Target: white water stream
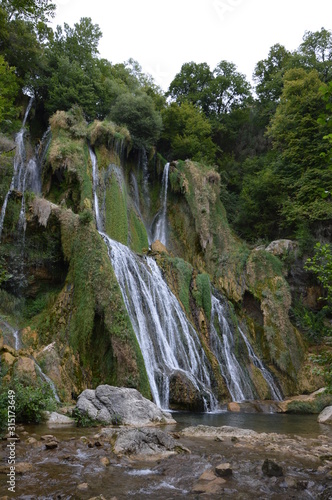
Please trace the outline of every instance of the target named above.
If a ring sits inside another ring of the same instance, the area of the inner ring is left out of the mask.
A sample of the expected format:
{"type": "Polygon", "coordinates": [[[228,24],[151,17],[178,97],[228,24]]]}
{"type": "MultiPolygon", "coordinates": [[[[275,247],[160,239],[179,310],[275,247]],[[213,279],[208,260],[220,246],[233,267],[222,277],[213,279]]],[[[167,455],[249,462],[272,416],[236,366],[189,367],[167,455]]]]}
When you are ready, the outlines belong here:
{"type": "MultiPolygon", "coordinates": [[[[189,381],[193,389],[200,393],[206,410],[217,410],[218,404],[212,388],[212,369],[200,341],[198,333],[189,321],[175,296],[168,287],[156,262],[150,257],[140,258],[126,246],[109,238],[103,230],[98,198],[98,169],[95,155],[90,148],[93,174],[94,206],[97,229],[107,245],[109,256],[117,278],[130,319],[142,353],[154,401],[160,408],[169,409],[170,387],[174,378],[189,381]]],[[[233,401],[255,400],[253,385],[246,370],[240,364],[236,356],[233,333],[227,320],[224,307],[220,300],[212,294],[212,306],[210,328],[210,348],[218,361],[221,373],[224,378],[233,401]]],[[[167,242],[166,226],[167,189],[169,165],[167,164],[164,169],[160,216],[155,226],[154,236],[164,244],[167,242]]],[[[272,377],[263,364],[255,354],[243,332],[239,330],[247,348],[249,356],[253,363],[261,370],[262,374],[271,388],[271,393],[274,399],[281,399],[280,391],[276,388],[272,377]]]]}

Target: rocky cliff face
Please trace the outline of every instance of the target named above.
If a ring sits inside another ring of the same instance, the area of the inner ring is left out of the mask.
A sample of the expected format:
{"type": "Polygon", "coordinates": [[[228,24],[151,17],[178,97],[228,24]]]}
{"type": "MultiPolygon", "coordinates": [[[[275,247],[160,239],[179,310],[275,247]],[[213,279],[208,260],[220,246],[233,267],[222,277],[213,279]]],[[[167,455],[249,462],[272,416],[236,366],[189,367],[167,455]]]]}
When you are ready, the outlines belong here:
{"type": "MultiPolygon", "coordinates": [[[[108,235],[139,253],[148,252],[151,225],[160,205],[162,162],[155,154],[149,156],[131,150],[130,133],[108,122],[96,122],[88,126],[76,110],[68,113],[58,112],[51,120],[52,138],[43,167],[43,195],[37,197],[27,194],[26,228],[23,243],[15,239],[20,203],[20,193],[14,191],[10,197],[3,230],[1,256],[12,276],[4,282],[0,291],[2,300],[1,315],[20,330],[22,350],[13,352],[2,347],[3,376],[16,374],[21,359],[33,356],[48,377],[53,380],[61,399],[69,400],[83,390],[104,383],[135,388],[149,398],[150,390],[142,355],[105,245],[96,228],[94,210],[94,192],[99,199],[101,223],[108,235]],[[93,148],[98,162],[98,183],[94,186],[89,148],[93,148]]],[[[211,347],[211,286],[224,295],[234,322],[244,330],[254,349],[278,381],[285,395],[314,390],[319,382],[307,378],[306,348],[300,335],[289,319],[291,293],[280,258],[263,249],[250,249],[233,234],[228,225],[226,214],[219,197],[220,181],[218,173],[201,165],[187,161],[172,163],[169,174],[168,217],[169,242],[167,251],[162,245],[152,246],[150,253],[157,261],[171,289],[178,299],[190,322],[195,326],[212,369],[214,389],[219,401],[230,400],[230,394],[211,347]]],[[[174,407],[197,408],[197,391],[179,374],[172,379],[170,400],[174,407]]],[[[258,398],[269,398],[271,394],[260,372],[250,358],[238,332],[236,342],[239,358],[253,381],[253,389],[258,398]]],[[[5,343],[14,346],[11,334],[3,329],[5,343]]],[[[10,177],[10,158],[7,157],[5,183],[10,177]]],[[[2,186],[2,199],[7,188],[2,186]]]]}

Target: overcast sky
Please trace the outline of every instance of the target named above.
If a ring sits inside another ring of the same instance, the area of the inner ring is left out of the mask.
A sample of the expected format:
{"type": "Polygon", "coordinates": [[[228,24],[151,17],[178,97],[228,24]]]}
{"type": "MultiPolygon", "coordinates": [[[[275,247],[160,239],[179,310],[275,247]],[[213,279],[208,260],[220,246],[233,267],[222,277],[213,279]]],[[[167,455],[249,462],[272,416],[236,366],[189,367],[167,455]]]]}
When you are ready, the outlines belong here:
{"type": "Polygon", "coordinates": [[[81,17],[91,17],[93,23],[98,24],[103,34],[99,47],[100,56],[115,64],[133,58],[139,62],[144,72],[152,75],[156,83],[166,90],[183,63],[193,61],[197,63],[207,62],[212,70],[222,59],[235,63],[238,71],[246,75],[250,82],[257,62],[267,57],[270,47],[276,43],[282,44],[289,50],[295,50],[300,44],[305,31],[316,31],[322,28],[332,29],[332,0],[158,0],[57,0],[57,13],[52,25],[61,25],[65,22],[72,26],[79,21],[81,17]]]}

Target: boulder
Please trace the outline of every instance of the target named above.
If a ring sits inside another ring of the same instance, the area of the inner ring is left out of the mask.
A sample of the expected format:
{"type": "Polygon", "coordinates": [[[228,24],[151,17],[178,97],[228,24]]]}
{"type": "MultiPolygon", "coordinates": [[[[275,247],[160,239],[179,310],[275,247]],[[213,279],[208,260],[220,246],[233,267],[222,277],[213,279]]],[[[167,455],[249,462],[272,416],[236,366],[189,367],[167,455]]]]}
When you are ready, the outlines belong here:
{"type": "Polygon", "coordinates": [[[46,418],[48,426],[49,425],[62,425],[75,424],[75,420],[64,415],[60,414],[56,412],[49,412],[45,411],[44,414],[46,418]]]}
{"type": "Polygon", "coordinates": [[[144,428],[142,429],[129,429],[121,428],[120,430],[107,428],[102,431],[102,436],[108,439],[113,445],[113,452],[119,455],[141,456],[158,458],[173,455],[179,452],[188,452],[188,450],[177,443],[170,434],[159,429],[144,428]]]}
{"type": "Polygon", "coordinates": [[[143,426],[161,424],[171,424],[176,423],[169,413],[163,411],[152,402],[142,396],[136,389],[115,387],[107,385],[100,385],[94,390],[87,389],[81,393],[78,399],[76,407],[81,413],[88,415],[91,419],[105,423],[112,424],[121,424],[135,426],[143,426]]]}
{"type": "Polygon", "coordinates": [[[327,406],[329,407],[324,408],[324,410],[320,413],[318,417],[318,421],[319,423],[332,425],[332,406],[327,406]]]}
{"type": "Polygon", "coordinates": [[[298,246],[297,243],[291,240],[285,239],[279,239],[281,240],[276,240],[271,242],[266,248],[265,250],[270,253],[271,253],[276,256],[280,256],[286,254],[287,254],[297,249],[298,246]]]}

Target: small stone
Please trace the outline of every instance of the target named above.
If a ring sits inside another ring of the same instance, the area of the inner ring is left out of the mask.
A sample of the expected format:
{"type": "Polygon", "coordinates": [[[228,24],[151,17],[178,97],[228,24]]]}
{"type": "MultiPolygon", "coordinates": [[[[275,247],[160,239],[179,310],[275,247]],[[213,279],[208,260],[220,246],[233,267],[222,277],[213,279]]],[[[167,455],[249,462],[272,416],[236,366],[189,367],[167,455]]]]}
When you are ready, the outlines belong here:
{"type": "Polygon", "coordinates": [[[109,465],[110,463],[109,459],[106,457],[101,457],[100,460],[101,465],[105,466],[105,467],[109,465]]]}
{"type": "Polygon", "coordinates": [[[29,437],[26,441],[26,443],[31,445],[32,444],[36,444],[38,442],[37,439],[33,438],[34,437],[29,437]]]}
{"type": "Polygon", "coordinates": [[[292,478],[294,477],[286,477],[285,479],[285,483],[287,488],[295,488],[297,487],[297,483],[296,479],[292,478]]]}
{"type": "Polygon", "coordinates": [[[88,490],[89,486],[88,483],[82,483],[78,485],[77,488],[80,491],[84,491],[88,490]]]}
{"type": "Polygon", "coordinates": [[[266,459],[263,464],[262,469],[262,471],[266,476],[271,477],[278,477],[283,475],[283,468],[274,462],[268,459],[266,459]]]}
{"type": "Polygon", "coordinates": [[[56,449],[58,447],[58,443],[55,441],[50,441],[45,444],[46,449],[52,450],[50,449],[56,449]]]}
{"type": "Polygon", "coordinates": [[[223,478],[217,478],[212,481],[200,481],[193,487],[192,492],[194,493],[211,494],[215,494],[220,492],[222,487],[226,482],[223,478]]]}
{"type": "Polygon", "coordinates": [[[54,441],[57,439],[52,435],[43,435],[45,436],[41,436],[40,439],[43,441],[55,440],[54,441]]]}
{"type": "Polygon", "coordinates": [[[199,477],[199,481],[205,480],[206,481],[211,481],[216,479],[216,475],[214,473],[212,469],[206,471],[199,477]]]}
{"type": "Polygon", "coordinates": [[[230,464],[228,463],[223,463],[216,466],[215,471],[218,477],[228,477],[232,475],[232,469],[230,464]]]}

